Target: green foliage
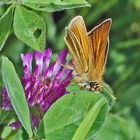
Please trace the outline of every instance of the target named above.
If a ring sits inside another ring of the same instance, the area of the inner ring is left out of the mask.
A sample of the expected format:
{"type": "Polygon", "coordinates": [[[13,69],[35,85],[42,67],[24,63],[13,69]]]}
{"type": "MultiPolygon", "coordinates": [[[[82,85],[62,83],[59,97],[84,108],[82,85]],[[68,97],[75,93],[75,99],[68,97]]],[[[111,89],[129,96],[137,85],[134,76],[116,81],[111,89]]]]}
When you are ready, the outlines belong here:
{"type": "Polygon", "coordinates": [[[116,139],[121,140],[138,140],[140,137],[139,131],[137,126],[134,121],[135,120],[129,120],[129,123],[128,122],[128,121],[127,121],[122,118],[115,115],[109,115],[109,116],[106,121],[104,126],[101,130],[96,136],[96,140],[104,140],[106,138],[108,140],[112,140],[116,139]]]}
{"type": "Polygon", "coordinates": [[[46,31],[44,22],[42,18],[33,12],[32,12],[21,6],[17,6],[15,10],[14,21],[14,31],[17,37],[28,45],[36,50],[41,51],[43,51],[45,46],[45,35],[46,31]]]}
{"type": "Polygon", "coordinates": [[[0,19],[0,52],[2,48],[3,47],[8,36],[11,28],[13,15],[12,12],[12,7],[9,7],[5,13],[0,19]]]}
{"type": "MultiPolygon", "coordinates": [[[[95,125],[95,121],[99,118],[100,118],[100,115],[102,115],[102,117],[103,117],[107,116],[105,114],[101,114],[101,109],[102,111],[103,109],[103,107],[105,104],[106,103],[105,100],[101,99],[99,100],[98,98],[98,101],[96,103],[90,110],[87,114],[86,116],[76,131],[73,137],[72,136],[72,140],[76,140],[78,139],[82,140],[86,139],[87,135],[89,136],[87,137],[92,136],[96,134],[92,132],[97,131],[96,129],[98,128],[92,128],[92,125],[95,125]],[[90,135],[87,134],[90,132],[90,135]]],[[[96,95],[91,95],[94,96],[98,96],[96,95]]],[[[85,101],[85,96],[84,99],[85,101]]],[[[100,123],[101,125],[101,122],[100,123]]],[[[102,123],[103,125],[103,122],[102,123]]]]}
{"type": "MultiPolygon", "coordinates": [[[[110,36],[110,46],[106,68],[104,75],[104,81],[108,83],[112,88],[114,92],[114,96],[117,98],[115,103],[110,110],[111,114],[117,114],[109,116],[105,124],[103,129],[97,133],[97,136],[92,138],[99,140],[111,140],[115,139],[124,140],[139,140],[140,120],[140,87],[140,67],[139,69],[140,63],[140,38],[140,4],[139,0],[88,0],[92,7],[81,7],[83,8],[65,10],[51,13],[47,12],[47,10],[53,11],[54,10],[60,10],[77,6],[87,6],[87,2],[80,0],[82,5],[78,4],[69,4],[64,6],[63,4],[57,5],[54,3],[46,3],[50,5],[49,6],[45,4],[41,3],[34,4],[30,2],[41,2],[34,0],[21,0],[25,4],[19,3],[17,4],[16,0],[13,2],[10,0],[8,5],[5,0],[0,2],[0,13],[1,19],[11,4],[15,7],[21,7],[32,13],[39,16],[45,23],[46,33],[46,48],[49,47],[54,51],[53,60],[60,50],[64,49],[66,45],[63,40],[65,33],[65,28],[73,17],[79,15],[83,16],[88,30],[89,31],[96,25],[102,21],[107,18],[112,18],[112,24],[110,36]],[[128,109],[130,113],[126,113],[128,109]]],[[[18,75],[21,75],[22,71],[21,66],[20,53],[33,52],[32,48],[26,47],[27,44],[24,40],[23,42],[17,39],[13,34],[11,29],[11,33],[2,50],[0,53],[0,55],[5,55],[14,61],[18,75]]],[[[1,124],[7,125],[9,121],[7,123],[7,117],[6,112],[2,112],[2,119],[1,124]]],[[[67,89],[72,92],[76,91],[75,87],[67,89]]],[[[7,32],[2,42],[5,42],[7,36],[7,32]]],[[[0,125],[0,132],[2,133],[1,129],[4,125],[0,125]]],[[[13,14],[15,18],[15,12],[13,9],[13,14]]],[[[23,30],[22,25],[19,29],[23,30]]],[[[73,0],[65,1],[66,3],[73,0]]],[[[0,26],[0,31],[3,30],[0,26]]],[[[24,132],[21,137],[26,133],[24,132]]],[[[79,2],[77,0],[73,2],[79,2]]],[[[9,26],[9,20],[7,23],[9,26]]],[[[83,91],[78,92],[82,93],[83,91]]],[[[0,38],[1,41],[1,35],[0,38]]]]}
{"type": "Polygon", "coordinates": [[[70,9],[79,7],[90,6],[85,0],[75,0],[77,1],[73,0],[44,0],[46,1],[38,0],[25,0],[24,2],[23,0],[23,5],[25,5],[34,9],[41,11],[46,11],[51,12],[58,11],[66,9],[70,9]]]}
{"type": "Polygon", "coordinates": [[[67,9],[75,8],[80,7],[91,6],[84,0],[76,0],[78,1],[70,0],[44,0],[19,0],[21,1],[13,0],[2,0],[0,4],[0,6],[7,5],[11,5],[5,14],[1,17],[0,22],[1,29],[0,30],[0,50],[1,50],[5,43],[5,39],[6,40],[8,36],[10,31],[13,18],[13,13],[14,15],[14,31],[18,39],[19,39],[25,43],[27,45],[38,51],[43,51],[45,46],[46,34],[46,27],[44,21],[41,16],[40,16],[33,10],[34,9],[37,10],[42,11],[53,12],[62,10],[67,9]],[[30,9],[25,8],[24,6],[26,6],[33,9],[30,9]]]}
{"type": "Polygon", "coordinates": [[[24,91],[22,87],[21,83],[16,73],[15,69],[13,65],[8,59],[9,58],[3,57],[2,58],[2,73],[5,86],[11,101],[11,102],[18,117],[23,126],[31,138],[32,134],[32,132],[30,119],[30,115],[28,107],[25,96],[24,91]]]}
{"type": "Polygon", "coordinates": [[[40,126],[38,130],[38,136],[42,138],[43,136],[48,140],[65,140],[67,136],[67,140],[71,140],[71,139],[75,140],[79,139],[82,140],[86,138],[86,139],[94,135],[99,130],[103,123],[105,119],[107,111],[108,111],[108,105],[106,101],[101,95],[97,94],[91,94],[91,92],[89,92],[89,94],[86,90],[85,93],[81,93],[71,94],[64,96],[52,105],[52,106],[48,111],[44,117],[40,126]]]}

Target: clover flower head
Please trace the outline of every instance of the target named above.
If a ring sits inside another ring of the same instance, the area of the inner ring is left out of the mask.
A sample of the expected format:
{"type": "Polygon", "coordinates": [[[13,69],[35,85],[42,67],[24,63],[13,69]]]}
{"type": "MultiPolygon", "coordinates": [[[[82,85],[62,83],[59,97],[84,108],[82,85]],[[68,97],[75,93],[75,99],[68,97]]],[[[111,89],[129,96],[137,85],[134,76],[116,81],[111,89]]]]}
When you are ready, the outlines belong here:
{"type": "MultiPolygon", "coordinates": [[[[27,102],[31,112],[31,116],[32,126],[34,128],[38,126],[39,122],[39,121],[54,102],[62,96],[66,94],[67,94],[66,88],[70,82],[72,78],[72,70],[66,68],[59,64],[65,64],[66,62],[67,51],[65,50],[59,53],[57,58],[55,62],[54,62],[50,65],[51,58],[52,54],[52,52],[50,48],[49,48],[43,53],[39,52],[35,52],[34,55],[30,53],[25,54],[21,54],[21,58],[23,63],[23,75],[21,81],[24,89],[27,102]],[[33,68],[33,62],[35,66],[33,68]]],[[[10,104],[10,100],[7,94],[7,92],[5,88],[3,88],[2,93],[2,109],[5,110],[10,110],[12,109],[12,105],[10,104]]],[[[13,131],[14,130],[20,127],[20,123],[21,122],[17,121],[9,125],[12,127],[13,131]]],[[[71,61],[69,64],[71,65],[71,61]]]]}

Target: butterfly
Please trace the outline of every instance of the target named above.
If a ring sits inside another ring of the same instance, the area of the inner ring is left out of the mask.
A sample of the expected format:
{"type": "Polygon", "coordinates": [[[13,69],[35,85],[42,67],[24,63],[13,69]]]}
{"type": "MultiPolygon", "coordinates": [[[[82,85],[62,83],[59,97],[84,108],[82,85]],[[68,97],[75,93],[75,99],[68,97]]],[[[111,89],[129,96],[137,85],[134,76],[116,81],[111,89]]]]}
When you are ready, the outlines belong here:
{"type": "Polygon", "coordinates": [[[74,64],[73,73],[74,79],[77,84],[83,89],[85,89],[93,91],[102,92],[103,88],[103,76],[107,59],[108,52],[109,46],[109,34],[112,21],[110,18],[105,20],[100,24],[95,27],[89,32],[88,33],[83,19],[82,16],[75,16],[71,21],[66,29],[66,34],[64,38],[64,40],[72,56],[73,66],[74,64]]]}

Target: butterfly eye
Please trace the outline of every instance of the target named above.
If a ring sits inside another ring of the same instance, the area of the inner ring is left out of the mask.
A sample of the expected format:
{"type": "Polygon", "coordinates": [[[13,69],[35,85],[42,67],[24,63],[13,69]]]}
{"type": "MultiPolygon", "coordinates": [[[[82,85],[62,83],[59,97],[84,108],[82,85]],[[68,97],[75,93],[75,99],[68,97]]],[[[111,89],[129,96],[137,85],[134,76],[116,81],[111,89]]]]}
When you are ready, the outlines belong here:
{"type": "Polygon", "coordinates": [[[97,85],[97,83],[95,82],[90,82],[90,87],[93,87],[97,85]]]}

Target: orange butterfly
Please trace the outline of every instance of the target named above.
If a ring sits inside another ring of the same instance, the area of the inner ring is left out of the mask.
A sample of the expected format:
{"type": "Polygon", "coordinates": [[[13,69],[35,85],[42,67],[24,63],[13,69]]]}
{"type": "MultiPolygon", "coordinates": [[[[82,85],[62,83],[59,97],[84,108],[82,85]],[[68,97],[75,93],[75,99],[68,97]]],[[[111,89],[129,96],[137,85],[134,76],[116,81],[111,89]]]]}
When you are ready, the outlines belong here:
{"type": "Polygon", "coordinates": [[[107,58],[107,55],[109,47],[109,34],[110,28],[112,21],[111,19],[107,19],[100,24],[94,28],[89,32],[87,32],[85,24],[83,18],[80,16],[76,16],[76,17],[72,19],[72,20],[66,29],[66,35],[64,39],[73,59],[74,69],[73,73],[74,77],[76,83],[82,87],[82,89],[87,89],[93,91],[97,91],[101,92],[103,89],[103,85],[102,87],[103,81],[103,75],[107,58]]]}

